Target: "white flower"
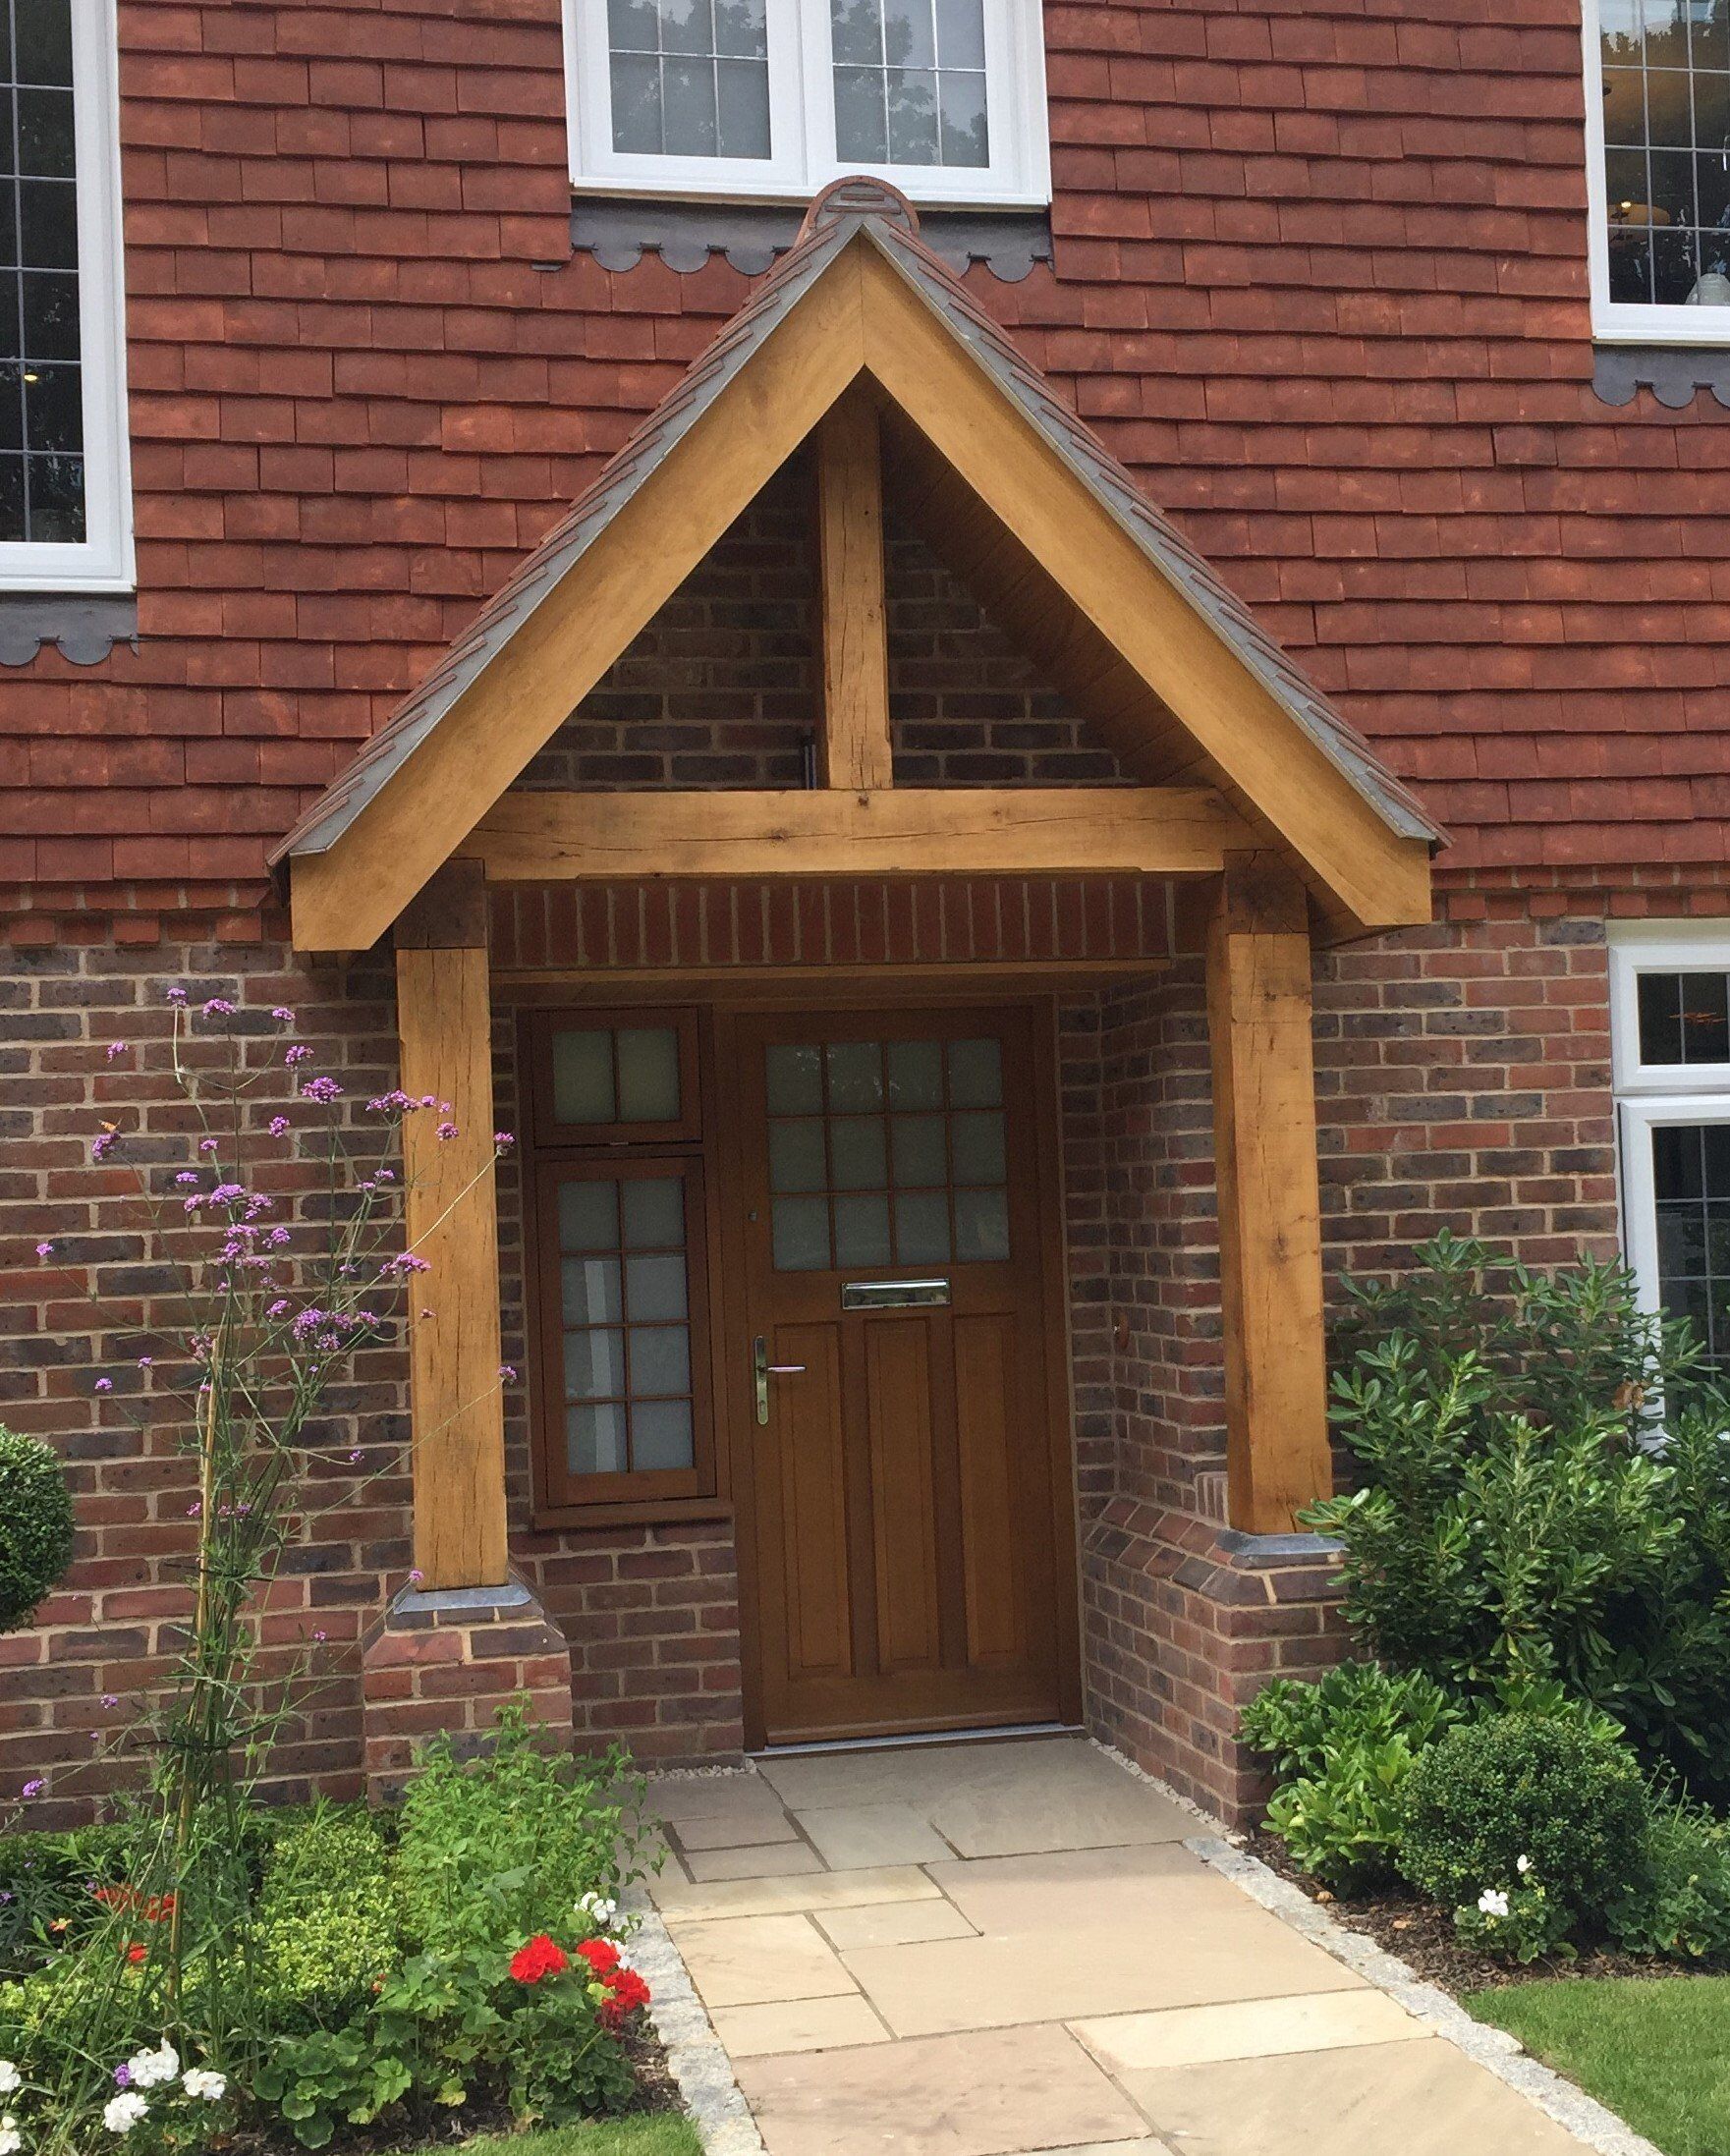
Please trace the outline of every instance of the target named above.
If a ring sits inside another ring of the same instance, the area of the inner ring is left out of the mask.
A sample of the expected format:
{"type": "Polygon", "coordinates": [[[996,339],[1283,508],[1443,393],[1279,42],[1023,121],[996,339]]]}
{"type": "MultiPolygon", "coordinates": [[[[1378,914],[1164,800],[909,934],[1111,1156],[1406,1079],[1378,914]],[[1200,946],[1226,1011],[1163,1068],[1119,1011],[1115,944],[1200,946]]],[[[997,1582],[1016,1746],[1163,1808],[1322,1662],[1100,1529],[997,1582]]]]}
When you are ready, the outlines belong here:
{"type": "Polygon", "coordinates": [[[140,2051],[128,2061],[129,2085],[136,2088],[148,2088],[173,2080],[180,2073],[180,2058],[171,2043],[165,2039],[157,2049],[140,2051]]]}
{"type": "Polygon", "coordinates": [[[597,1932],[604,1933],[611,1929],[619,1914],[619,1907],[616,1900],[591,1891],[583,1895],[576,1905],[578,1913],[588,1918],[597,1932]]]}
{"type": "Polygon", "coordinates": [[[189,2095],[211,2102],[218,2102],[226,2095],[226,2075],[214,2071],[195,2068],[187,2071],[183,2076],[183,2086],[189,2095]]]}
{"type": "Polygon", "coordinates": [[[23,2145],[23,2137],[12,2115],[0,2116],[0,2156],[17,2156],[23,2145]]]}
{"type": "Polygon", "coordinates": [[[1529,1855],[1521,1854],[1516,1858],[1516,1869],[1523,1876],[1530,1872],[1532,1868],[1532,1860],[1529,1855]]]}
{"type": "Polygon", "coordinates": [[[16,2092],[22,2085],[22,2074],[15,2063],[6,2059],[0,2059],[0,2094],[10,2094],[16,2092]]]}
{"type": "Polygon", "coordinates": [[[147,2116],[148,2106],[144,2097],[129,2089],[110,2099],[103,2109],[103,2125],[113,2133],[124,2135],[147,2116]]]}
{"type": "Polygon", "coordinates": [[[1479,1912],[1493,1918],[1507,1918],[1510,1907],[1508,1895],[1504,1891],[1486,1888],[1479,1896],[1477,1906],[1479,1912]]]}

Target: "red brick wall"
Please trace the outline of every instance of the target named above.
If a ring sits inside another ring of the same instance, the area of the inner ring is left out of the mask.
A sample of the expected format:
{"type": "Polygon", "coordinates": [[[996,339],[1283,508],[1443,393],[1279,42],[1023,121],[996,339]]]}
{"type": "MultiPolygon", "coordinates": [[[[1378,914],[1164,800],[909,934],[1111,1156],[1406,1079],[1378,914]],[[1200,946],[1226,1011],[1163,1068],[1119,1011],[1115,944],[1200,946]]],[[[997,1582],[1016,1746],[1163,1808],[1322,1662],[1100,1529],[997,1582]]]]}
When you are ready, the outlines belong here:
{"type": "MultiPolygon", "coordinates": [[[[1607,407],[1590,391],[1578,0],[1487,13],[1479,0],[1413,10],[1342,0],[1132,0],[1104,7],[1046,6],[1057,264],[1010,287],[976,271],[971,285],[1455,832],[1461,867],[1721,862],[1727,831],[1726,625],[1712,562],[1730,435],[1717,405],[1607,407]]],[[[650,257],[620,275],[569,254],[558,0],[121,0],[127,255],[142,646],[84,670],[47,654],[9,678],[0,710],[0,885],[33,884],[35,904],[79,911],[113,887],[144,904],[255,888],[264,852],[737,306],[748,287],[720,258],[683,278],[650,257]]]]}

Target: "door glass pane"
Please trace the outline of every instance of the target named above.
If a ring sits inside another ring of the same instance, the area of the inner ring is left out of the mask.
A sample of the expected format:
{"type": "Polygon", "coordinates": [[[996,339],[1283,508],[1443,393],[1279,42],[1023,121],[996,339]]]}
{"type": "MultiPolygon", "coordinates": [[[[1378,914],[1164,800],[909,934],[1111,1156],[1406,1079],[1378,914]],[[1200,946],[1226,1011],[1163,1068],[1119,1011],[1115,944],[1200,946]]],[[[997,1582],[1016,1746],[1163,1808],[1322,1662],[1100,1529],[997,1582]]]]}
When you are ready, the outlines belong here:
{"type": "Polygon", "coordinates": [[[823,1189],[827,1183],[822,1122],[814,1118],[771,1122],[769,1133],[770,1187],[773,1191],[802,1191],[823,1189]]]}
{"type": "Polygon", "coordinates": [[[766,1088],[768,1113],[776,1116],[820,1114],[823,1106],[820,1051],[815,1045],[776,1044],[766,1050],[766,1088]]]}
{"type": "Polygon", "coordinates": [[[683,1249],[685,1241],[684,1222],[684,1186],[681,1178],[657,1177],[633,1179],[623,1186],[624,1242],[627,1248],[683,1249]]]}
{"type": "Polygon", "coordinates": [[[958,1189],[955,1194],[955,1221],[956,1254],[958,1259],[989,1262],[1006,1260],[1010,1253],[1007,1197],[1006,1189],[958,1189]]]}
{"type": "Polygon", "coordinates": [[[623,1315],[620,1267],[617,1257],[590,1256],[565,1259],[562,1266],[563,1316],[567,1326],[617,1322],[623,1315]]]}
{"type": "Polygon", "coordinates": [[[947,1154],[944,1118],[939,1115],[894,1116],[891,1125],[895,1187],[899,1189],[941,1187],[947,1182],[947,1154]]]}
{"type": "Polygon", "coordinates": [[[943,1106],[942,1043],[935,1041],[899,1041],[890,1043],[886,1051],[889,1104],[895,1110],[937,1110],[943,1106]]]}
{"type": "Polygon", "coordinates": [[[1006,1181],[1004,1118],[1000,1111],[960,1113],[953,1118],[954,1178],[957,1184],[997,1184],[1006,1181]]]}
{"type": "Polygon", "coordinates": [[[572,1407],[567,1410],[567,1470],[576,1475],[625,1472],[627,1462],[627,1432],[626,1410],[620,1402],[572,1407]]]}
{"type": "Polygon", "coordinates": [[[948,1263],[951,1256],[949,1209],[945,1192],[898,1194],[895,1201],[895,1261],[902,1265],[928,1265],[948,1263]]]}
{"type": "Polygon", "coordinates": [[[686,1395],[691,1389],[689,1334],[684,1326],[633,1327],[630,1333],[631,1395],[686,1395]]]}
{"type": "Polygon", "coordinates": [[[592,1328],[566,1332],[565,1341],[566,1395],[569,1400],[588,1400],[625,1395],[624,1330],[617,1328],[592,1328]]]}
{"type": "Polygon", "coordinates": [[[631,1428],[634,1465],[639,1471],[674,1471],[691,1468],[695,1458],[692,1407],[688,1399],[636,1403],[631,1410],[631,1428]]]}
{"type": "Polygon", "coordinates": [[[882,1106],[882,1054],[878,1042],[832,1042],[827,1049],[828,1106],[833,1115],[875,1111],[882,1106]]]}
{"type": "Polygon", "coordinates": [[[686,1260],[682,1252],[660,1254],[631,1256],[624,1267],[631,1316],[634,1321],[681,1319],[687,1315],[686,1260]]]}
{"type": "Polygon", "coordinates": [[[950,1100],[956,1108],[983,1108],[1000,1106],[1002,1099],[1001,1058],[1000,1045],[996,1038],[957,1040],[949,1046],[950,1100]]]}
{"type": "Polygon", "coordinates": [[[836,1118],[831,1122],[829,1133],[834,1187],[838,1189],[883,1189],[887,1184],[885,1127],[881,1117],[836,1118]]]}
{"type": "Polygon", "coordinates": [[[556,1123],[608,1125],[618,1120],[613,1071],[613,1035],[609,1028],[558,1028],[552,1037],[553,1110],[556,1123]]]}
{"type": "Polygon", "coordinates": [[[620,1029],[617,1038],[619,1120],[626,1122],[677,1122],[681,1114],[679,1039],[675,1028],[620,1029]]]}
{"type": "Polygon", "coordinates": [[[804,1270],[826,1269],[830,1261],[828,1200],[822,1197],[776,1197],[770,1202],[774,1266],[781,1270],[804,1270]]]}
{"type": "Polygon", "coordinates": [[[889,1204],[885,1193],[838,1196],[834,1201],[835,1262],[841,1268],[876,1266],[890,1262],[889,1204]]]}
{"type": "Polygon", "coordinates": [[[619,1243],[618,1184],[607,1180],[565,1182],[559,1189],[559,1236],[561,1247],[565,1252],[613,1251],[619,1243]]]}

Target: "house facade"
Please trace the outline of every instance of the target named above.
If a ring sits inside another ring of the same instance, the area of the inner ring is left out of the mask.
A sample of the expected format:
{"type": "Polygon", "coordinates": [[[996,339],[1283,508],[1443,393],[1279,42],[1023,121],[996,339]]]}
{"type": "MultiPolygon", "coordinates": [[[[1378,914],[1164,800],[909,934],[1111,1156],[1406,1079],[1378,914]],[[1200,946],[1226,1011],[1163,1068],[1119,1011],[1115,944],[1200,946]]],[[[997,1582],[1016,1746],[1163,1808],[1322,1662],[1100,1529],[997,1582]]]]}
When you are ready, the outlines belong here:
{"type": "MultiPolygon", "coordinates": [[[[585,1746],[623,1740],[645,1764],[718,1762],[766,1746],[1079,1723],[1228,1814],[1255,1794],[1234,1718],[1268,1673],[1313,1673],[1340,1650],[1329,1556],[1297,1516],[1329,1486],[1323,1315],[1346,1274],[1388,1270],[1444,1225],[1544,1263],[1622,1248],[1652,1304],[1729,1329],[1730,532],[1730,4],[1725,0],[1550,0],[1523,10],[1339,5],[812,0],[0,0],[12,177],[0,184],[0,1414],[63,1446],[81,1502],[80,1555],[33,1630],[0,1641],[0,1789],[44,1772],[69,1814],[103,1786],[109,1707],[165,1668],[183,1600],[192,1486],[143,1355],[176,1334],[175,1281],[136,1205],[197,1160],[169,1074],[170,987],[232,1002],[261,1035],[283,1004],[352,1112],[394,1086],[451,1102],[454,1138],[406,1127],[406,1232],[425,1259],[398,1348],[368,1350],[332,1399],[331,1447],[264,1623],[285,1663],[316,1637],[317,1679],[276,1760],[285,1789],[384,1787],[429,1730],[474,1734],[518,1690],[585,1746]]],[[[291,1067],[250,1096],[261,1168],[314,1217],[291,1067]]]]}

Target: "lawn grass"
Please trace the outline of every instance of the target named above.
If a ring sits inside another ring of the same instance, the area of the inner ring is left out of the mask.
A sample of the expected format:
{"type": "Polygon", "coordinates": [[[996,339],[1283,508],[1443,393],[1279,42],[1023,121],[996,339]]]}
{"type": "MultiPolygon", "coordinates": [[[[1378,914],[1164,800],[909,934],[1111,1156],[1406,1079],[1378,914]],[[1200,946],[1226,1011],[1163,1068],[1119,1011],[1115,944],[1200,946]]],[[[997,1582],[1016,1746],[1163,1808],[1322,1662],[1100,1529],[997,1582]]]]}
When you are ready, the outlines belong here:
{"type": "Polygon", "coordinates": [[[1582,2086],[1670,2156],[1730,2156],[1730,1977],[1676,1977],[1648,1979],[1564,1979],[1533,1982],[1480,1992],[1464,2003],[1477,2018],[1508,2030],[1538,2058],[1582,2086]]]}
{"type": "Polygon", "coordinates": [[[637,2115],[501,2136],[481,2136],[462,2144],[460,2156],[701,2156],[701,2141],[691,2120],[681,2113],[664,2112],[637,2115]]]}

